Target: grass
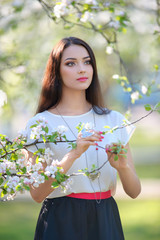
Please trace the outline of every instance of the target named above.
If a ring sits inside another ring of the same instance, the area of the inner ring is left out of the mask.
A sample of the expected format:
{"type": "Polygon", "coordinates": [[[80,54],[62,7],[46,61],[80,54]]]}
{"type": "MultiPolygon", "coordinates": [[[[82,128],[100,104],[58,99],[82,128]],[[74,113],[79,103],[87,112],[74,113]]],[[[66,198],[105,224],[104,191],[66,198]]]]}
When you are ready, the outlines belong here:
{"type": "MultiPolygon", "coordinates": [[[[160,239],[160,229],[159,225],[160,221],[160,200],[118,200],[117,202],[118,204],[123,226],[124,230],[125,238],[127,240],[136,240],[134,239],[143,240],[156,240],[160,239]]],[[[0,239],[7,240],[31,240],[33,239],[36,223],[40,209],[41,205],[30,201],[26,202],[24,201],[18,202],[20,201],[11,201],[13,202],[0,203],[0,211],[1,215],[0,228],[0,239]]]]}
{"type": "Polygon", "coordinates": [[[148,240],[150,239],[155,240],[159,240],[160,238],[160,225],[159,227],[160,219],[160,201],[158,200],[127,200],[129,201],[121,200],[122,201],[118,201],[118,204],[120,211],[121,218],[124,229],[125,239],[128,240],[148,240]]]}
{"type": "Polygon", "coordinates": [[[7,240],[32,240],[34,236],[34,232],[38,215],[40,209],[40,205],[30,201],[26,202],[11,201],[9,202],[4,202],[0,203],[1,220],[0,223],[0,239],[7,240]]]}

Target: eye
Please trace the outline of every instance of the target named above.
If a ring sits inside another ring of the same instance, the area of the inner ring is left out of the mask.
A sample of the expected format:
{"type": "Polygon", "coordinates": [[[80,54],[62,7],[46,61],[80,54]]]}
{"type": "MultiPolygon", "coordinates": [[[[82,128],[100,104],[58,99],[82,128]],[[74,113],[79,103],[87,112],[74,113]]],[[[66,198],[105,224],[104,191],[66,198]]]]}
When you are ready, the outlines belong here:
{"type": "Polygon", "coordinates": [[[90,65],[91,64],[91,60],[89,60],[85,61],[86,66],[87,65],[90,65]]]}
{"type": "Polygon", "coordinates": [[[72,66],[76,64],[73,62],[67,62],[66,65],[68,66],[72,66]]]}

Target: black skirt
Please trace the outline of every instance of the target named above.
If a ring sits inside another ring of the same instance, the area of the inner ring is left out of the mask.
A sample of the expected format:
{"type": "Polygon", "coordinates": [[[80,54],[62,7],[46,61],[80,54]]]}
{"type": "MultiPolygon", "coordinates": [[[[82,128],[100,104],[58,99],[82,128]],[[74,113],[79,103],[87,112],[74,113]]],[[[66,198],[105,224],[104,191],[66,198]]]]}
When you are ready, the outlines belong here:
{"type": "Polygon", "coordinates": [[[80,199],[68,197],[59,197],[61,198],[46,199],[44,200],[39,216],[36,229],[34,240],[124,240],[124,236],[118,210],[117,205],[113,197],[106,199],[101,200],[100,204],[97,203],[96,200],[92,200],[80,199]]]}

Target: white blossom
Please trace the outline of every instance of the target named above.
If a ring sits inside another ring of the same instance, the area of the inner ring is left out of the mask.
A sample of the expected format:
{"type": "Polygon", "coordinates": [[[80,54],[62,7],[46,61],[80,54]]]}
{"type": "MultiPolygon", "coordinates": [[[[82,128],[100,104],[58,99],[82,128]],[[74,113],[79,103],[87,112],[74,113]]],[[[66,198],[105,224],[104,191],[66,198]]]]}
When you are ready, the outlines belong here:
{"type": "Polygon", "coordinates": [[[39,163],[40,162],[44,162],[42,163],[46,162],[46,161],[44,157],[45,156],[42,156],[38,158],[39,163]]]}
{"type": "Polygon", "coordinates": [[[74,0],[62,0],[62,3],[66,5],[70,5],[73,1],[74,0]]]}
{"type": "Polygon", "coordinates": [[[6,171],[7,166],[6,163],[2,162],[0,162],[0,173],[5,173],[6,171]]]}
{"type": "Polygon", "coordinates": [[[40,139],[41,134],[42,135],[45,135],[45,131],[43,129],[42,131],[42,126],[40,125],[36,126],[38,127],[33,127],[31,131],[30,138],[31,139],[40,139]]]}
{"type": "Polygon", "coordinates": [[[80,21],[85,23],[85,22],[89,21],[93,18],[93,14],[87,11],[86,11],[82,16],[80,20],[80,21]]]}
{"type": "Polygon", "coordinates": [[[61,16],[64,16],[68,14],[68,12],[67,5],[64,3],[59,3],[61,4],[57,4],[54,8],[54,13],[57,18],[61,18],[61,16]]]}
{"type": "Polygon", "coordinates": [[[7,160],[2,161],[4,162],[0,162],[0,173],[5,173],[7,169],[10,170],[16,170],[16,166],[15,162],[11,162],[7,160]]]}
{"type": "Polygon", "coordinates": [[[29,185],[33,182],[28,178],[24,178],[23,182],[25,183],[23,184],[29,185]]]}
{"type": "Polygon", "coordinates": [[[119,79],[119,75],[117,74],[115,74],[111,77],[114,79],[119,79]]]}
{"type": "Polygon", "coordinates": [[[12,6],[17,7],[21,7],[23,5],[23,1],[21,0],[15,0],[12,2],[12,6]]]}
{"type": "Polygon", "coordinates": [[[98,4],[96,0],[85,0],[85,3],[88,4],[97,5],[98,4]]]}
{"type": "Polygon", "coordinates": [[[19,184],[20,180],[20,178],[16,176],[11,177],[10,175],[7,183],[8,188],[7,189],[8,192],[11,192],[11,190],[15,191],[18,184],[19,184]]]}
{"type": "Polygon", "coordinates": [[[31,166],[33,167],[31,167],[33,171],[38,171],[43,169],[43,166],[41,162],[39,162],[33,165],[31,166]]]}
{"type": "Polygon", "coordinates": [[[46,167],[44,172],[46,176],[50,177],[55,178],[55,173],[56,173],[58,169],[57,168],[58,162],[59,164],[58,160],[53,160],[51,165],[46,167]]]}
{"type": "Polygon", "coordinates": [[[143,94],[146,94],[148,90],[146,86],[144,85],[142,85],[141,90],[143,94]]]}
{"type": "Polygon", "coordinates": [[[87,122],[84,126],[84,127],[87,131],[95,129],[94,128],[94,124],[91,122],[87,122]]]}
{"type": "Polygon", "coordinates": [[[7,199],[8,201],[13,200],[14,200],[14,199],[16,195],[17,194],[9,194],[7,197],[7,199]]]}
{"type": "Polygon", "coordinates": [[[7,104],[7,96],[5,92],[1,90],[0,91],[0,109],[6,102],[7,104]]]}
{"type": "Polygon", "coordinates": [[[59,132],[57,133],[61,135],[64,133],[69,130],[68,129],[68,128],[63,125],[58,126],[55,130],[55,131],[59,132]]]}
{"type": "Polygon", "coordinates": [[[46,118],[40,117],[37,122],[38,122],[38,125],[37,126],[32,128],[30,136],[30,139],[40,139],[41,135],[45,135],[47,133],[42,129],[48,126],[47,125],[48,121],[46,120],[44,119],[46,118]]]}
{"type": "Polygon", "coordinates": [[[6,145],[6,141],[0,141],[0,148],[2,148],[2,144],[4,148],[6,145]]]}
{"type": "Polygon", "coordinates": [[[71,177],[69,178],[65,181],[61,183],[62,187],[62,191],[65,193],[72,190],[71,184],[72,185],[73,184],[73,180],[71,177]]]}
{"type": "Polygon", "coordinates": [[[25,72],[26,71],[26,67],[22,65],[17,67],[13,70],[18,74],[21,74],[25,72]]]}
{"type": "Polygon", "coordinates": [[[22,157],[23,158],[19,158],[16,162],[19,166],[21,168],[22,168],[26,166],[26,159],[22,157]]]}
{"type": "Polygon", "coordinates": [[[27,131],[23,129],[19,130],[18,133],[19,137],[26,138],[27,136],[27,131]]]}
{"type": "Polygon", "coordinates": [[[34,187],[38,187],[40,185],[38,184],[44,183],[45,179],[45,177],[37,172],[35,172],[31,174],[30,179],[30,180],[34,187]]]}
{"type": "Polygon", "coordinates": [[[29,173],[31,171],[32,167],[32,162],[31,164],[32,160],[30,157],[27,163],[27,172],[29,173]]]}
{"type": "Polygon", "coordinates": [[[125,12],[124,11],[120,11],[115,14],[118,16],[124,16],[125,14],[125,12]]]}
{"type": "Polygon", "coordinates": [[[42,127],[46,127],[48,122],[44,117],[40,116],[38,120],[38,121],[42,127]]]}
{"type": "Polygon", "coordinates": [[[137,91],[133,92],[131,95],[131,99],[134,104],[135,100],[138,100],[139,98],[139,92],[137,91]]]}
{"type": "Polygon", "coordinates": [[[112,48],[114,47],[108,46],[106,48],[106,53],[110,55],[111,54],[112,54],[114,49],[112,48]]]}
{"type": "Polygon", "coordinates": [[[111,28],[112,27],[116,29],[117,29],[121,26],[120,25],[119,21],[112,21],[108,24],[111,28]]]}
{"type": "Polygon", "coordinates": [[[106,7],[108,7],[112,4],[108,2],[104,3],[105,8],[106,7]]]}
{"type": "Polygon", "coordinates": [[[50,148],[46,148],[45,151],[44,155],[38,160],[40,161],[48,163],[47,164],[47,165],[51,165],[51,164],[53,160],[54,153],[53,152],[50,148]]]}

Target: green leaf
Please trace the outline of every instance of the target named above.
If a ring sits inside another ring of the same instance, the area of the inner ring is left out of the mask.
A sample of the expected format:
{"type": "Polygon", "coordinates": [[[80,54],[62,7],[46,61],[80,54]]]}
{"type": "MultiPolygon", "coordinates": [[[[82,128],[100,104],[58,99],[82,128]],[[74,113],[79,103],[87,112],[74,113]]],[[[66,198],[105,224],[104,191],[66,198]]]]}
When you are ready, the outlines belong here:
{"type": "Polygon", "coordinates": [[[22,149],[23,148],[23,144],[21,142],[17,147],[18,149],[22,149]]]}
{"type": "Polygon", "coordinates": [[[128,151],[128,149],[123,148],[123,150],[126,154],[128,151]]]}
{"type": "Polygon", "coordinates": [[[131,92],[132,90],[131,86],[130,88],[129,86],[126,90],[127,92],[131,92]]]}
{"type": "Polygon", "coordinates": [[[36,159],[36,164],[40,163],[39,162],[39,156],[37,156],[36,159]]]}
{"type": "Polygon", "coordinates": [[[73,142],[69,143],[68,142],[69,146],[68,148],[70,148],[74,149],[78,146],[77,145],[76,143],[71,143],[73,142]]]}
{"type": "Polygon", "coordinates": [[[104,128],[110,129],[110,126],[106,126],[108,125],[104,126],[104,128]]]}
{"type": "Polygon", "coordinates": [[[78,131],[78,133],[83,129],[84,123],[80,122],[76,127],[76,128],[78,131]]]}
{"type": "Polygon", "coordinates": [[[16,153],[12,153],[11,156],[11,158],[13,161],[18,160],[18,155],[16,153]]]}
{"type": "Polygon", "coordinates": [[[4,193],[4,189],[1,193],[1,198],[3,198],[5,194],[4,193]]]}
{"type": "Polygon", "coordinates": [[[27,170],[26,167],[23,167],[22,170],[23,173],[25,174],[27,170]]]}
{"type": "Polygon", "coordinates": [[[159,112],[160,114],[160,102],[159,102],[154,106],[154,110],[159,112]]]}
{"type": "Polygon", "coordinates": [[[52,184],[52,185],[54,188],[58,188],[59,187],[59,183],[56,181],[55,180],[52,184]]]}
{"type": "Polygon", "coordinates": [[[18,191],[22,190],[22,186],[21,185],[17,185],[16,188],[17,192],[18,191]]]}
{"type": "Polygon", "coordinates": [[[159,66],[156,64],[155,63],[154,68],[157,72],[159,70],[159,66]]]}
{"type": "Polygon", "coordinates": [[[7,168],[6,173],[9,177],[11,174],[9,170],[7,168]]]}
{"type": "Polygon", "coordinates": [[[149,104],[145,104],[147,105],[144,105],[146,111],[151,111],[152,109],[151,105],[149,104]]]}
{"type": "Polygon", "coordinates": [[[115,161],[119,160],[118,159],[118,155],[115,155],[114,158],[115,161]]]}
{"type": "Polygon", "coordinates": [[[1,198],[5,197],[3,196],[7,194],[7,190],[5,189],[3,189],[1,193],[1,198]]]}
{"type": "Polygon", "coordinates": [[[44,128],[43,128],[46,133],[48,133],[49,130],[47,126],[44,128]]]}
{"type": "Polygon", "coordinates": [[[2,184],[4,180],[2,179],[4,178],[0,178],[0,186],[2,184]]]}
{"type": "Polygon", "coordinates": [[[30,191],[30,187],[28,185],[24,185],[25,190],[30,191]]]}
{"type": "Polygon", "coordinates": [[[46,143],[46,139],[45,136],[42,136],[43,142],[46,143]]]}
{"type": "Polygon", "coordinates": [[[36,124],[32,125],[31,124],[30,128],[36,127],[38,125],[36,124]]]}

